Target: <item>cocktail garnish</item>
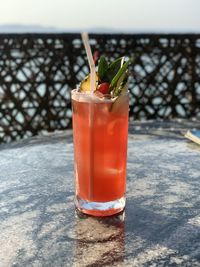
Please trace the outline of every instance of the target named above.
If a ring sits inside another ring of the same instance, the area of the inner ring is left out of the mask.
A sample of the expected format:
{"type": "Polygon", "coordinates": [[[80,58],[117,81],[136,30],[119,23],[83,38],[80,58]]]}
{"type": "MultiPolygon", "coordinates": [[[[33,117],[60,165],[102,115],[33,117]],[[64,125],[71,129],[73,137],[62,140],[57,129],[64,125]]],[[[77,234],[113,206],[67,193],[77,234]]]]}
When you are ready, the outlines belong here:
{"type": "MultiPolygon", "coordinates": [[[[102,95],[106,97],[104,98],[109,98],[114,101],[113,102],[112,106],[116,103],[120,103],[119,99],[118,99],[122,94],[126,94],[128,91],[128,68],[130,64],[132,61],[132,59],[124,60],[124,56],[117,59],[110,63],[107,61],[105,56],[101,56],[98,62],[98,65],[96,75],[96,85],[95,92],[97,92],[97,96],[99,95],[102,100],[102,95]]],[[[80,85],[80,91],[86,91],[84,92],[90,91],[90,75],[87,75],[80,85]]]]}

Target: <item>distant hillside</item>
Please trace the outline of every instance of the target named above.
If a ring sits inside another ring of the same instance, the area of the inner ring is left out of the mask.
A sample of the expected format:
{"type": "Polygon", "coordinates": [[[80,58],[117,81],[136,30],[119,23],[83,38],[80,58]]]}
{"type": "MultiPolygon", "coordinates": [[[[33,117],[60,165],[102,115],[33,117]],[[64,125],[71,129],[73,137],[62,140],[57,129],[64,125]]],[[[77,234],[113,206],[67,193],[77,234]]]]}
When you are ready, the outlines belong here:
{"type": "MultiPolygon", "coordinates": [[[[37,25],[31,25],[10,24],[6,25],[0,25],[0,33],[48,33],[61,32],[72,33],[76,32],[78,33],[84,31],[86,31],[90,33],[121,33],[122,31],[115,29],[111,28],[99,27],[94,27],[87,29],[78,29],[76,28],[72,29],[60,28],[52,27],[48,27],[37,25]]],[[[125,30],[122,32],[130,32],[132,31],[125,30]]]]}
{"type": "Polygon", "coordinates": [[[16,24],[12,25],[8,24],[10,25],[0,25],[0,33],[18,33],[23,32],[21,33],[30,32],[54,32],[63,31],[63,30],[53,27],[45,27],[38,25],[24,25],[16,24]]]}

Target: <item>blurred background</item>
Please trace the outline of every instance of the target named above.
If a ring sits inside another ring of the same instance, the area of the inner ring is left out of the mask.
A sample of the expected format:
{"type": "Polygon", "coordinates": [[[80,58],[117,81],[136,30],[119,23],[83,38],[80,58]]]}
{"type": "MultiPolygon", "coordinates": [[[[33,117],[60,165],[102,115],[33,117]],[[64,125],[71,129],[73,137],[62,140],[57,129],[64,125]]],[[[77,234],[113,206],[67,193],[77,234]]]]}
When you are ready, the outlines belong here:
{"type": "Polygon", "coordinates": [[[155,0],[105,0],[98,1],[90,0],[28,0],[0,0],[1,6],[0,27],[1,31],[7,32],[18,31],[44,31],[53,32],[51,31],[78,32],[84,30],[91,32],[121,32],[132,33],[163,32],[167,33],[178,32],[199,32],[200,28],[200,15],[199,17],[200,4],[200,0],[167,0],[169,1],[155,0]]]}
{"type": "Polygon", "coordinates": [[[0,0],[1,13],[0,20],[0,143],[7,142],[51,131],[67,129],[72,127],[72,116],[70,91],[78,85],[89,72],[87,59],[80,35],[80,31],[88,31],[90,35],[90,43],[93,52],[106,55],[109,61],[121,56],[134,57],[134,61],[130,68],[129,90],[130,94],[130,120],[153,120],[193,119],[200,118],[200,0],[170,0],[166,1],[156,0],[103,0],[99,1],[89,0],[0,0]]]}

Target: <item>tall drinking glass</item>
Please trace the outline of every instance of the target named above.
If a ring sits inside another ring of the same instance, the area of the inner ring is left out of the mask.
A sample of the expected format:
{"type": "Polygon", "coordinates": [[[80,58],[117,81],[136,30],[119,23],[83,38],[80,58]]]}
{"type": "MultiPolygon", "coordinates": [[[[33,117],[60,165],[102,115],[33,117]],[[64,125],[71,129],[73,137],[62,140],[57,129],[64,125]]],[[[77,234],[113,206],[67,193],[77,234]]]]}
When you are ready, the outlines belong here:
{"type": "Polygon", "coordinates": [[[127,148],[128,126],[128,112],[129,108],[128,93],[121,96],[119,101],[114,102],[110,99],[101,99],[90,94],[79,92],[75,88],[72,92],[73,124],[74,152],[74,168],[75,190],[75,204],[78,209],[84,213],[96,216],[110,216],[123,210],[125,206],[126,176],[127,148]]]}

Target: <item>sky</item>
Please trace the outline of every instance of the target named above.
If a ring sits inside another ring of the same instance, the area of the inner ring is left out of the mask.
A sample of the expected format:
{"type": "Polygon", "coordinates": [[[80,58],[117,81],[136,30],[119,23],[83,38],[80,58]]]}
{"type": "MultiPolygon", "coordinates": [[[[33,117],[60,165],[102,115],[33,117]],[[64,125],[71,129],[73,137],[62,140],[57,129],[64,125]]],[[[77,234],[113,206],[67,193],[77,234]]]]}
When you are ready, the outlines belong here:
{"type": "Polygon", "coordinates": [[[120,32],[200,32],[200,17],[199,13],[200,7],[200,0],[0,0],[0,8],[1,12],[0,19],[0,26],[4,25],[27,25],[40,26],[68,31],[73,31],[97,29],[101,31],[107,29],[111,29],[120,32]]]}

